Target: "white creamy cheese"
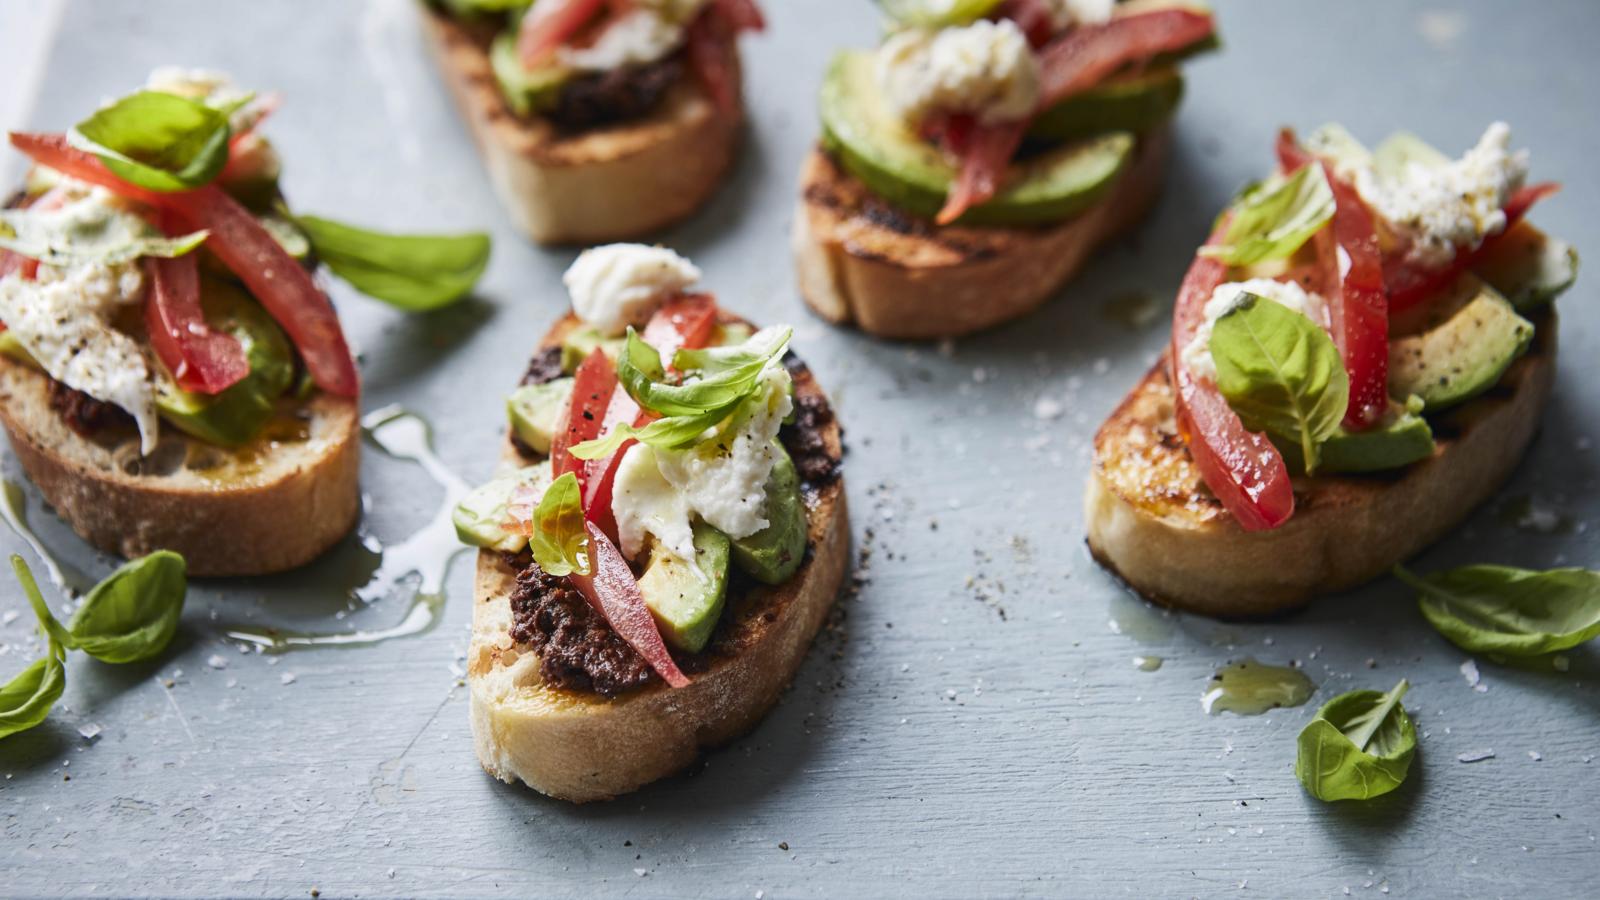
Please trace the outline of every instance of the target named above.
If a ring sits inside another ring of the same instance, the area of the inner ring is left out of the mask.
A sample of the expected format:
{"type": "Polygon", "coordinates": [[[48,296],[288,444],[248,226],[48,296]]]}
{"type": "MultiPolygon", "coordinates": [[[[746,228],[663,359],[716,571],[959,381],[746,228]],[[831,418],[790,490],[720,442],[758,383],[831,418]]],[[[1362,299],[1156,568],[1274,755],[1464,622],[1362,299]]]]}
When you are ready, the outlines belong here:
{"type": "Polygon", "coordinates": [[[697,282],[702,273],[690,261],[668,249],[638,244],[618,243],[584,250],[564,274],[563,281],[570,295],[574,312],[583,321],[607,336],[621,336],[629,325],[642,326],[663,301],[697,282]]]}
{"type": "Polygon", "coordinates": [[[687,497],[668,482],[660,472],[655,451],[647,445],[636,444],[627,450],[617,468],[612,495],[612,510],[617,524],[622,554],[633,560],[644,550],[647,536],[652,536],[670,552],[684,560],[695,560],[690,508],[687,497]]]}
{"type": "Polygon", "coordinates": [[[1116,0],[1041,0],[1043,6],[1050,16],[1052,25],[1057,32],[1074,25],[1103,24],[1111,19],[1116,0]]]}
{"type": "Polygon", "coordinates": [[[969,25],[932,31],[912,29],[893,34],[876,53],[876,69],[879,85],[891,107],[908,123],[919,123],[934,111],[975,113],[986,123],[1020,120],[1034,111],[1040,93],[1040,66],[1022,31],[1011,20],[994,21],[980,20],[969,25]]]}
{"type": "Polygon", "coordinates": [[[1510,128],[1499,121],[1488,128],[1477,144],[1460,159],[1438,167],[1412,162],[1399,178],[1383,178],[1370,166],[1354,168],[1351,174],[1358,192],[1393,229],[1410,240],[1409,258],[1426,267],[1440,267],[1454,258],[1458,251],[1476,249],[1486,237],[1504,229],[1507,220],[1502,208],[1509,196],[1524,184],[1528,169],[1528,153],[1510,151],[1510,128]]]}
{"type": "Polygon", "coordinates": [[[666,57],[684,43],[686,27],[662,10],[643,6],[636,6],[603,29],[591,45],[582,47],[564,45],[557,50],[557,60],[568,67],[586,71],[608,71],[626,66],[648,64],[666,57]]]}
{"type": "Polygon", "coordinates": [[[636,445],[628,450],[619,465],[611,502],[624,555],[633,560],[643,550],[647,535],[684,560],[695,560],[691,523],[695,515],[733,539],[748,537],[767,527],[765,489],[779,455],[772,443],[783,420],[792,412],[789,373],[776,361],[761,374],[763,393],[744,419],[724,435],[708,435],[709,439],[685,450],[662,450],[636,445]]]}
{"type": "Polygon", "coordinates": [[[1326,323],[1326,307],[1324,299],[1320,295],[1308,292],[1296,282],[1285,282],[1264,278],[1257,278],[1239,282],[1230,282],[1218,286],[1204,307],[1204,321],[1192,340],[1181,350],[1180,360],[1192,375],[1203,380],[1215,380],[1216,367],[1208,346],[1216,321],[1236,306],[1244,293],[1251,293],[1275,302],[1310,319],[1320,326],[1326,323]]]}
{"type": "Polygon", "coordinates": [[[151,373],[140,344],[110,324],[120,307],[140,302],[144,295],[144,278],[136,261],[112,265],[93,263],[65,267],[40,266],[36,282],[13,276],[0,280],[0,317],[19,342],[52,378],[88,395],[126,410],[134,419],[141,435],[141,453],[149,454],[155,447],[159,429],[151,373]]]}

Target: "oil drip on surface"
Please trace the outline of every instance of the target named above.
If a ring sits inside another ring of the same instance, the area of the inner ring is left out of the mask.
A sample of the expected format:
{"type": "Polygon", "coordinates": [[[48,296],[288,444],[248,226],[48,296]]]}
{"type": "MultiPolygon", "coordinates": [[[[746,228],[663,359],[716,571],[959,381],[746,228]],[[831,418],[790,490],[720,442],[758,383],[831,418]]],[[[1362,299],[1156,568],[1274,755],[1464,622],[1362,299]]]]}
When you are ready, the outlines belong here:
{"type": "Polygon", "coordinates": [[[57,560],[47,549],[27,521],[26,497],[21,485],[9,479],[2,479],[0,485],[3,490],[3,500],[0,504],[0,515],[17,535],[28,545],[45,569],[49,580],[59,589],[71,596],[81,595],[94,584],[78,570],[57,560]]]}
{"type": "Polygon", "coordinates": [[[1242,715],[1259,715],[1274,709],[1303,705],[1316,690],[1314,683],[1297,668],[1266,665],[1252,658],[1247,658],[1241,661],[1227,664],[1214,673],[1201,700],[1202,709],[1211,716],[1226,711],[1242,715]]]}
{"type": "Polygon", "coordinates": [[[401,542],[385,545],[364,531],[359,542],[372,565],[365,581],[351,591],[354,597],[368,605],[390,596],[401,585],[411,584],[414,592],[398,623],[391,627],[322,633],[264,628],[232,627],[225,631],[228,638],[253,645],[269,653],[309,647],[341,646],[366,646],[388,640],[425,633],[437,624],[445,606],[445,581],[453,559],[466,548],[458,542],[451,519],[452,510],[471,488],[440,461],[433,449],[431,427],[420,416],[397,406],[388,406],[364,416],[362,424],[365,437],[391,457],[417,463],[444,491],[444,497],[428,523],[401,542]]]}

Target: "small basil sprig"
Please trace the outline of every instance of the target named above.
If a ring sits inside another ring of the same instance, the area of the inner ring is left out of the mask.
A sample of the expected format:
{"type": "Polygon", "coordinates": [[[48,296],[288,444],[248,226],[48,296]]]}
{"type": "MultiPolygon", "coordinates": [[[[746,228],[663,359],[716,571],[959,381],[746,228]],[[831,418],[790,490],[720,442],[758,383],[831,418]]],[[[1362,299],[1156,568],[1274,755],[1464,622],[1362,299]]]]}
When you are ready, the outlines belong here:
{"type": "Polygon", "coordinates": [[[393,235],[365,229],[313,215],[290,216],[305,233],[319,259],[335,273],[363,293],[409,312],[426,312],[451,304],[471,291],[487,267],[492,246],[488,234],[477,232],[453,235],[393,235]]]}
{"type": "Polygon", "coordinates": [[[631,437],[656,448],[678,449],[696,442],[705,432],[731,417],[742,405],[760,393],[761,373],[785,352],[793,329],[771,327],[760,330],[739,345],[693,350],[681,349],[674,354],[673,367],[687,376],[680,384],[670,381],[657,351],[630,329],[617,362],[618,381],[639,406],[663,416],[639,430],[626,423],[617,423],[606,436],[572,446],[568,451],[579,460],[607,457],[631,437]]]}
{"type": "Polygon", "coordinates": [[[49,265],[62,266],[86,262],[117,264],[143,257],[175,258],[191,252],[204,242],[209,233],[203,230],[176,237],[165,237],[131,217],[113,216],[101,221],[89,223],[73,223],[64,228],[21,209],[0,210],[0,247],[49,265]]]}
{"type": "Polygon", "coordinates": [[[117,177],[135,185],[163,193],[201,188],[216,178],[228,161],[231,132],[228,109],[214,107],[200,101],[158,91],[142,90],[124,97],[99,110],[69,132],[69,143],[95,154],[117,177]]]}
{"type": "Polygon", "coordinates": [[[1321,801],[1369,799],[1390,792],[1404,781],[1416,751],[1416,731],[1401,702],[1410,685],[1403,679],[1391,691],[1357,690],[1337,696],[1322,707],[1298,736],[1295,774],[1307,791],[1321,801]]]}
{"type": "Polygon", "coordinates": [[[165,650],[175,632],[186,594],[186,565],[181,555],[165,550],[128,562],[94,587],[66,627],[53,616],[29,567],[19,555],[10,557],[13,569],[48,641],[48,653],[0,689],[0,738],[41,724],[65,688],[65,651],[78,648],[105,662],[122,663],[146,660],[165,650]]]}
{"type": "Polygon", "coordinates": [[[1221,240],[1201,248],[1200,253],[1231,265],[1244,265],[1289,257],[1332,219],[1335,206],[1333,194],[1320,165],[1306,165],[1286,178],[1274,179],[1246,188],[1230,207],[1231,220],[1221,240]]]}
{"type": "Polygon", "coordinates": [[[1600,636],[1600,573],[1578,568],[1538,571],[1492,565],[1472,565],[1420,577],[1397,565],[1394,575],[1418,591],[1418,607],[1431,624],[1451,642],[1469,651],[1519,657],[1540,655],[1568,649],[1600,636]]]}
{"type": "Polygon", "coordinates": [[[1337,348],[1325,332],[1305,316],[1256,295],[1244,293],[1240,303],[1216,321],[1209,345],[1215,363],[1217,387],[1247,427],[1299,444],[1308,474],[1314,472],[1320,458],[1320,447],[1337,431],[1348,404],[1349,380],[1337,348]]]}
{"type": "Polygon", "coordinates": [[[587,575],[591,571],[588,548],[588,538],[578,482],[574,474],[569,471],[555,480],[545,492],[534,512],[530,549],[535,560],[546,573],[557,577],[574,574],[587,575]]]}

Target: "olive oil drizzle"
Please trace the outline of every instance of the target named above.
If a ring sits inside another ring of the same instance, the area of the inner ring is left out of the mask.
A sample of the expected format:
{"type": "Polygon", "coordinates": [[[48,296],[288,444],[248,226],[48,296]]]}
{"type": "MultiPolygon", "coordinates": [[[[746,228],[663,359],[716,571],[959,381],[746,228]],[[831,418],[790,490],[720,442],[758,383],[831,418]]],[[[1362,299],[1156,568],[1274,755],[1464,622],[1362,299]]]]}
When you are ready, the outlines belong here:
{"type": "Polygon", "coordinates": [[[1251,657],[1219,668],[1213,675],[1201,700],[1202,709],[1211,716],[1226,711],[1242,715],[1258,715],[1280,708],[1300,706],[1309,700],[1316,689],[1315,684],[1298,668],[1266,665],[1251,657]]]}

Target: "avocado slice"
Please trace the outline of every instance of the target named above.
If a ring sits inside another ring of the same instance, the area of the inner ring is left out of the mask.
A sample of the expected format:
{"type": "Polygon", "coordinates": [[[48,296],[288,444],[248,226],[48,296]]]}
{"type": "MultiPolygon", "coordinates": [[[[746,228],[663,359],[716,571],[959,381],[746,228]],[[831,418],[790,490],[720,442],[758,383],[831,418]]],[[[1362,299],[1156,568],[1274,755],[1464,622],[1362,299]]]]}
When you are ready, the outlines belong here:
{"type": "Polygon", "coordinates": [[[1168,67],[1130,74],[1116,78],[1094,89],[1071,97],[1043,112],[1030,127],[1030,136],[1041,139],[1063,141],[1078,139],[1109,131],[1144,132],[1168,120],[1177,108],[1184,91],[1184,80],[1175,68],[1168,67]]]}
{"type": "Polygon", "coordinates": [[[585,325],[569,330],[563,339],[561,346],[562,357],[561,362],[563,370],[570,373],[575,371],[585,358],[597,348],[601,349],[608,357],[615,358],[624,342],[623,338],[608,338],[601,335],[594,327],[585,325]]]}
{"type": "Polygon", "coordinates": [[[1475,275],[1463,274],[1447,295],[1414,316],[1401,316],[1393,324],[1400,337],[1391,338],[1389,356],[1389,394],[1399,401],[1413,394],[1421,398],[1430,413],[1470,399],[1495,385],[1508,367],[1531,345],[1535,327],[1518,314],[1507,299],[1475,275]]]}
{"type": "Polygon", "coordinates": [[[1338,166],[1360,167],[1370,164],[1372,160],[1372,153],[1344,127],[1337,123],[1327,123],[1312,131],[1304,141],[1306,148],[1317,155],[1329,158],[1338,166]]]}
{"type": "MultiPolygon", "coordinates": [[[[1342,426],[1322,446],[1317,473],[1365,473],[1396,469],[1433,456],[1435,445],[1431,429],[1424,417],[1395,403],[1384,421],[1364,431],[1350,431],[1342,426]]],[[[1299,445],[1291,441],[1274,442],[1281,451],[1286,463],[1296,471],[1304,472],[1304,464],[1299,445]]]]}
{"type": "Polygon", "coordinates": [[[1403,178],[1407,169],[1414,163],[1430,169],[1450,163],[1450,158],[1412,133],[1401,131],[1391,135],[1379,144],[1372,154],[1373,167],[1381,178],[1392,180],[1403,178]]]}
{"type": "Polygon", "coordinates": [[[491,65],[502,94],[516,115],[523,117],[535,115],[552,107],[557,100],[561,89],[574,75],[573,70],[559,65],[544,66],[533,70],[526,69],[517,50],[517,27],[511,27],[500,32],[492,42],[489,55],[491,65]]]}
{"type": "Polygon", "coordinates": [[[1579,263],[1578,255],[1573,245],[1548,235],[1524,220],[1517,223],[1510,231],[1487,246],[1474,262],[1473,271],[1506,297],[1518,311],[1525,311],[1542,306],[1552,301],[1575,282],[1579,263]]]}
{"type": "Polygon", "coordinates": [[[295,369],[293,350],[279,326],[259,303],[232,282],[207,276],[201,279],[201,301],[208,323],[218,331],[230,334],[241,342],[251,369],[246,378],[213,396],[183,390],[163,367],[156,367],[155,396],[158,413],[176,428],[201,440],[224,447],[235,447],[251,441],[277,412],[278,402],[294,381],[295,369]]]}
{"type": "Polygon", "coordinates": [[[732,541],[734,562],[744,572],[765,584],[779,584],[791,577],[803,561],[807,542],[807,517],[800,491],[798,475],[792,460],[776,439],[773,443],[777,458],[766,486],[766,515],[769,525],[758,533],[732,541]]]}
{"type": "Polygon", "coordinates": [[[524,486],[530,489],[532,497],[541,497],[551,482],[551,470],[548,460],[500,476],[473,490],[457,504],[452,513],[452,520],[458,539],[466,545],[507,552],[517,552],[528,544],[528,535],[509,531],[505,527],[510,518],[509,504],[518,488],[524,486]]]}
{"type": "Polygon", "coordinates": [[[563,413],[569,405],[574,379],[570,377],[562,377],[546,383],[522,385],[507,398],[508,414],[513,433],[533,450],[542,454],[549,453],[552,436],[563,413]]]}
{"type": "Polygon", "coordinates": [[[638,584],[642,599],[653,615],[666,642],[675,648],[692,653],[701,651],[709,640],[724,607],[729,559],[730,540],[714,527],[698,521],[693,524],[693,541],[697,558],[693,565],[658,546],[652,552],[650,561],[638,584]]]}
{"type": "MultiPolygon", "coordinates": [[[[887,105],[876,83],[872,53],[848,50],[838,55],[827,72],[819,100],[825,146],[835,153],[843,166],[883,199],[911,213],[930,218],[939,212],[959,172],[940,150],[917,136],[887,105]]],[[[1056,147],[1010,165],[1001,192],[990,201],[972,208],[958,220],[960,224],[1000,226],[1054,223],[1084,211],[1104,194],[1132,156],[1135,140],[1133,134],[1119,131],[1056,147]]]]}

